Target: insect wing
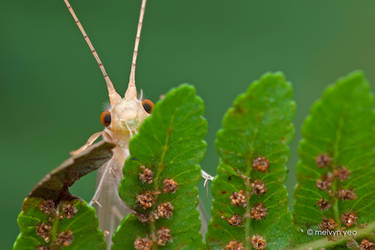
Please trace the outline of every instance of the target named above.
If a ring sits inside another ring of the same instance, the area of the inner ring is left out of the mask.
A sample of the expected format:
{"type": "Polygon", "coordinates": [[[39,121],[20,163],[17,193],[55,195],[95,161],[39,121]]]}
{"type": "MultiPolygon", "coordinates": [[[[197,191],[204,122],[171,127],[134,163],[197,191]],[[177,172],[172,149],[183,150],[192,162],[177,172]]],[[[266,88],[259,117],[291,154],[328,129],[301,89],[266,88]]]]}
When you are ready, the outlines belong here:
{"type": "Polygon", "coordinates": [[[90,146],[82,152],[68,159],[55,169],[44,177],[34,188],[29,194],[28,197],[37,197],[57,202],[67,195],[69,196],[68,188],[77,180],[87,174],[97,169],[111,159],[113,155],[112,149],[116,146],[115,145],[107,142],[102,141],[90,146]]]}

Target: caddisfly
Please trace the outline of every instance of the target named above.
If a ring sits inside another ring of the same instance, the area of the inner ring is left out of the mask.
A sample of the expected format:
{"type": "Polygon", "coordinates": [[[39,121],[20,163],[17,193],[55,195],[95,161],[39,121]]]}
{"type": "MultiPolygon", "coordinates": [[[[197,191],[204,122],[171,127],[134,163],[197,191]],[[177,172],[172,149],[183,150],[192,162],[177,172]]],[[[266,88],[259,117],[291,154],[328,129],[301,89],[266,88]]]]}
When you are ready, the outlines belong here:
{"type": "MultiPolygon", "coordinates": [[[[113,157],[98,170],[96,191],[90,203],[96,207],[99,223],[99,227],[105,234],[107,242],[107,249],[110,249],[112,236],[116,228],[126,214],[130,213],[131,211],[120,198],[118,194],[118,188],[122,175],[122,168],[126,159],[129,155],[128,145],[131,138],[137,131],[143,120],[151,114],[153,108],[153,104],[149,99],[142,100],[142,94],[138,98],[135,82],[135,71],[141,32],[146,4],[146,0],[142,0],[133,56],[128,87],[123,98],[116,91],[99,57],[83,27],[76,15],[68,0],[64,0],[67,7],[83,36],[99,66],[102,72],[107,86],[110,104],[110,108],[102,113],[100,120],[105,127],[104,130],[93,134],[81,148],[71,153],[73,155],[78,154],[94,143],[100,136],[106,141],[116,145],[113,150],[113,157]]],[[[212,177],[204,172],[202,172],[203,176],[206,180],[212,180],[212,177]]]]}
{"type": "Polygon", "coordinates": [[[64,0],[67,7],[88,45],[100,68],[104,77],[107,86],[110,104],[110,108],[101,114],[101,122],[105,126],[104,130],[93,134],[81,148],[73,152],[73,155],[80,153],[102,136],[103,140],[110,142],[116,145],[113,151],[113,157],[98,170],[96,191],[90,203],[96,206],[100,229],[106,234],[107,242],[107,246],[110,247],[110,240],[114,231],[121,220],[130,211],[119,197],[118,192],[118,186],[122,177],[122,168],[126,159],[129,154],[128,146],[130,138],[136,133],[141,123],[152,112],[153,104],[150,100],[143,100],[141,95],[138,99],[135,81],[135,70],[143,18],[145,10],[146,0],[143,0],[142,3],[137,31],[130,76],[128,87],[123,98],[116,91],[100,59],[82,25],[76,15],[68,0],[64,0]]]}

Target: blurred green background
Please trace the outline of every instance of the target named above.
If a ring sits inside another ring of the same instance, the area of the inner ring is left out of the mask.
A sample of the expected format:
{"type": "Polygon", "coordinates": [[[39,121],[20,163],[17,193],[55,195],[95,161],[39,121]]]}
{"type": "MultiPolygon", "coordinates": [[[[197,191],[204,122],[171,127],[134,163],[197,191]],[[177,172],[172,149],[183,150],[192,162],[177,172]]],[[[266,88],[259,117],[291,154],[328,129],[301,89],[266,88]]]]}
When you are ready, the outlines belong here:
{"type": "MultiPolygon", "coordinates": [[[[267,71],[283,71],[289,81],[293,83],[297,109],[295,121],[296,135],[293,142],[289,166],[288,190],[292,191],[295,184],[296,149],[302,122],[308,113],[311,105],[320,95],[325,87],[339,77],[357,69],[364,70],[368,79],[375,84],[375,11],[375,2],[371,0],[261,1],[239,0],[235,1],[221,0],[212,1],[198,0],[148,0],[136,76],[137,88],[142,88],[146,97],[155,100],[171,88],[185,82],[195,85],[199,95],[205,100],[208,125],[208,153],[201,166],[210,173],[214,175],[218,160],[214,146],[215,133],[221,126],[221,118],[231,104],[236,95],[246,90],[249,84],[267,71]]],[[[0,142],[1,172],[0,176],[1,206],[0,249],[10,249],[18,233],[16,221],[24,197],[41,178],[68,157],[68,152],[81,146],[91,134],[102,129],[99,117],[107,98],[105,85],[99,70],[62,0],[37,1],[23,0],[0,0],[0,77],[1,136],[0,142]]],[[[141,0],[70,0],[91,38],[119,92],[124,93],[128,79],[140,4],[141,0]]],[[[95,174],[90,174],[74,186],[74,192],[88,200],[94,191],[95,174]]],[[[202,197],[207,200],[205,190],[201,190],[202,197]]]]}

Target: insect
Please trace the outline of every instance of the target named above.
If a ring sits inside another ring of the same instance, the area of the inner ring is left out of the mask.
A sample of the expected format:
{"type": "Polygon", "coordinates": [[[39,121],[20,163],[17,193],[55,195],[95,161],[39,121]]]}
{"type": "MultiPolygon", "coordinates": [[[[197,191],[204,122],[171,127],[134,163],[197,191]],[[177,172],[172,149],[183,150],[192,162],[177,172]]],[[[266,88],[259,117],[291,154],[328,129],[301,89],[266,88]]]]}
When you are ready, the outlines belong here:
{"type": "MultiPolygon", "coordinates": [[[[68,0],[64,0],[67,7],[83,36],[102,72],[107,87],[110,104],[110,108],[101,114],[100,120],[104,127],[104,130],[93,134],[82,147],[75,151],[71,152],[72,156],[78,155],[87,149],[91,145],[101,136],[104,141],[115,144],[112,158],[101,166],[98,171],[97,178],[97,184],[95,193],[89,204],[96,207],[99,223],[99,227],[105,234],[107,242],[107,249],[110,249],[112,236],[116,228],[124,216],[131,211],[120,198],[118,194],[118,186],[122,177],[122,168],[126,159],[129,155],[128,142],[137,131],[143,120],[151,114],[154,105],[152,101],[146,99],[142,99],[142,94],[138,97],[135,81],[135,77],[136,63],[143,21],[146,5],[146,0],[142,0],[132,61],[128,87],[123,98],[116,91],[96,51],[78,18],[68,0]]],[[[203,171],[202,175],[206,182],[214,178],[203,171]]],[[[207,223],[203,221],[203,229],[207,223]]],[[[202,208],[200,205],[201,214],[203,214],[202,208]]]]}
{"type": "Polygon", "coordinates": [[[133,56],[129,81],[124,97],[117,93],[101,61],[99,56],[89,38],[68,0],[63,0],[84,38],[100,68],[106,83],[110,104],[109,109],[103,112],[100,117],[104,130],[93,134],[83,146],[76,151],[70,152],[74,156],[82,152],[96,141],[100,136],[106,141],[115,144],[112,158],[101,167],[98,170],[96,191],[90,203],[96,207],[99,224],[100,229],[105,233],[107,241],[107,247],[110,248],[112,234],[121,220],[130,210],[119,197],[117,189],[122,177],[122,168],[126,159],[129,155],[128,145],[131,138],[137,131],[143,120],[152,113],[153,105],[152,101],[142,99],[142,95],[138,97],[135,81],[135,71],[142,26],[146,4],[146,0],[142,0],[133,56]]]}

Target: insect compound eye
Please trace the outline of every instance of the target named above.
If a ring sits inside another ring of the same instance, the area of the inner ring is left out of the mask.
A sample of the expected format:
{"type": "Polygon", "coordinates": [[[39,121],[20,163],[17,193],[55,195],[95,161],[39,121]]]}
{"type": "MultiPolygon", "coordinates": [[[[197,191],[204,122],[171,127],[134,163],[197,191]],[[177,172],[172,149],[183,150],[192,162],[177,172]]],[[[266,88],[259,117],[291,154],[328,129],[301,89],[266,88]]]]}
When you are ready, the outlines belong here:
{"type": "Polygon", "coordinates": [[[142,105],[144,109],[147,113],[151,114],[154,106],[154,104],[151,100],[147,99],[145,99],[142,101],[142,105]]]}
{"type": "Polygon", "coordinates": [[[111,123],[111,113],[108,111],[103,111],[101,114],[100,119],[101,123],[106,127],[108,127],[111,123]]]}

